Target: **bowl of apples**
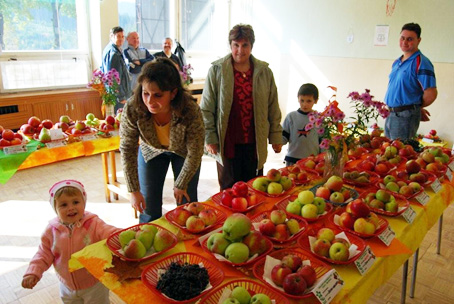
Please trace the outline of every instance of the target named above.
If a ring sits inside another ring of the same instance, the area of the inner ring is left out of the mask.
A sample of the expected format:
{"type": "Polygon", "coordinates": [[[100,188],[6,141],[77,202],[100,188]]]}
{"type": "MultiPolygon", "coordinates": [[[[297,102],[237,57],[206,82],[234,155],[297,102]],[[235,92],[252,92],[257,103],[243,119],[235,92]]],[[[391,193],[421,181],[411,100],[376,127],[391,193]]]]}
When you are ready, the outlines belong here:
{"type": "Polygon", "coordinates": [[[418,182],[414,181],[406,181],[398,178],[391,174],[384,176],[383,181],[377,181],[375,185],[379,189],[383,189],[388,191],[392,193],[396,197],[406,199],[411,199],[415,197],[425,190],[418,182]]]}
{"type": "Polygon", "coordinates": [[[238,212],[245,213],[250,211],[262,204],[265,200],[264,196],[250,188],[245,182],[239,181],[234,184],[232,188],[226,189],[212,196],[211,199],[213,202],[234,212],[238,212]]]}
{"type": "Polygon", "coordinates": [[[295,186],[293,180],[286,176],[282,176],[280,171],[276,169],[270,169],[265,176],[260,176],[252,179],[247,182],[248,185],[257,192],[265,196],[272,197],[280,197],[285,195],[291,192],[295,186]]]}
{"type": "Polygon", "coordinates": [[[376,190],[372,190],[366,191],[361,194],[359,198],[363,200],[369,207],[372,212],[383,215],[393,217],[398,216],[404,212],[409,208],[410,204],[406,198],[401,195],[396,194],[384,189],[380,189],[376,190]]]}
{"type": "Polygon", "coordinates": [[[312,191],[316,197],[320,197],[324,199],[330,203],[334,206],[345,206],[351,201],[355,199],[359,196],[358,192],[355,189],[345,186],[341,177],[334,175],[329,177],[327,181],[323,184],[318,184],[308,190],[312,191]]]}
{"type": "Polygon", "coordinates": [[[366,248],[366,244],[364,240],[359,237],[344,231],[338,228],[323,227],[318,230],[313,230],[309,233],[300,237],[298,240],[298,244],[303,248],[307,250],[316,257],[331,264],[349,264],[354,262],[366,248]]]}
{"type": "Polygon", "coordinates": [[[343,179],[344,183],[354,186],[359,187],[366,187],[371,185],[369,184],[373,184],[380,180],[380,175],[374,172],[365,170],[347,169],[346,168],[343,174],[343,179]]]}
{"type": "Polygon", "coordinates": [[[309,223],[314,222],[321,219],[326,217],[333,209],[333,205],[329,204],[326,200],[320,197],[315,197],[312,191],[304,190],[296,194],[288,196],[275,204],[276,208],[285,211],[289,217],[299,219],[303,219],[309,223]]]}
{"type": "Polygon", "coordinates": [[[234,213],[225,220],[222,227],[207,234],[198,239],[203,249],[219,261],[226,263],[232,266],[245,266],[250,265],[273,249],[273,245],[271,241],[265,237],[258,231],[253,229],[251,220],[245,215],[241,213],[234,213]]]}
{"type": "Polygon", "coordinates": [[[369,206],[365,203],[363,199],[358,198],[351,202],[344,208],[338,210],[332,215],[331,220],[336,226],[345,231],[360,237],[363,238],[369,238],[380,235],[388,226],[388,221],[382,217],[377,215],[373,212],[371,212],[369,206]]]}
{"type": "Polygon", "coordinates": [[[281,244],[296,241],[297,237],[306,231],[308,223],[304,219],[300,218],[294,218],[288,217],[285,211],[277,209],[279,210],[266,211],[258,214],[251,219],[254,228],[262,233],[262,235],[270,239],[273,243],[277,243],[281,244]]]}
{"type": "Polygon", "coordinates": [[[183,230],[190,233],[200,234],[211,230],[225,220],[226,216],[224,212],[214,207],[204,203],[196,202],[192,202],[178,207],[173,210],[166,213],[165,216],[168,221],[183,230]]]}
{"type": "Polygon", "coordinates": [[[297,300],[312,297],[313,293],[311,292],[312,288],[331,268],[329,265],[314,257],[308,252],[300,248],[293,248],[291,249],[284,249],[272,252],[255,263],[253,269],[254,276],[271,288],[285,295],[285,297],[297,300]]]}
{"type": "Polygon", "coordinates": [[[295,185],[303,185],[308,183],[312,180],[320,178],[320,176],[318,172],[314,170],[308,169],[309,168],[302,169],[297,165],[292,165],[294,166],[290,166],[279,169],[280,173],[281,171],[281,176],[285,176],[289,178],[293,181],[295,185]]]}
{"type": "Polygon", "coordinates": [[[303,169],[308,169],[316,171],[321,176],[324,172],[325,161],[324,156],[325,158],[325,153],[323,152],[316,156],[312,156],[312,155],[306,158],[297,161],[296,165],[303,169]]]}

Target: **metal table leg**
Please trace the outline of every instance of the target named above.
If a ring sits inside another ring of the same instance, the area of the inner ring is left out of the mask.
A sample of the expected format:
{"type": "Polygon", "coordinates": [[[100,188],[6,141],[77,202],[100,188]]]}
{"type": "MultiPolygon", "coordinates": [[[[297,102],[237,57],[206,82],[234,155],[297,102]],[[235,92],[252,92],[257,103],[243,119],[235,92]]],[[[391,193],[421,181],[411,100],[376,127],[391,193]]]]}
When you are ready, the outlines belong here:
{"type": "Polygon", "coordinates": [[[440,254],[441,250],[441,245],[442,229],[443,219],[443,215],[442,213],[439,219],[438,233],[437,248],[437,254],[440,254]]]}
{"type": "Polygon", "coordinates": [[[401,299],[400,303],[403,304],[405,303],[406,295],[407,282],[408,266],[408,261],[407,259],[403,266],[402,286],[401,299]]]}
{"type": "Polygon", "coordinates": [[[413,267],[411,282],[410,291],[410,295],[409,293],[410,298],[414,298],[415,286],[417,273],[417,269],[419,252],[419,247],[415,252],[414,254],[413,267]]]}

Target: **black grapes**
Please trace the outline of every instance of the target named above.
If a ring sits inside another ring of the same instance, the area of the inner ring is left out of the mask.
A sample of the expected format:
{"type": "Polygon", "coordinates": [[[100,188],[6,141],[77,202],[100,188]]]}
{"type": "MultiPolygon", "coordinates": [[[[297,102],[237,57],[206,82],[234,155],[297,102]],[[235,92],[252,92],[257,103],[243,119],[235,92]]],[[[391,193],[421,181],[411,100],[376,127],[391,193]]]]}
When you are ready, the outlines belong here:
{"type": "Polygon", "coordinates": [[[193,298],[197,296],[205,289],[209,282],[209,276],[207,270],[196,264],[190,264],[186,263],[182,264],[172,262],[166,272],[161,276],[157,284],[157,289],[167,296],[175,300],[181,301],[193,298]]]}

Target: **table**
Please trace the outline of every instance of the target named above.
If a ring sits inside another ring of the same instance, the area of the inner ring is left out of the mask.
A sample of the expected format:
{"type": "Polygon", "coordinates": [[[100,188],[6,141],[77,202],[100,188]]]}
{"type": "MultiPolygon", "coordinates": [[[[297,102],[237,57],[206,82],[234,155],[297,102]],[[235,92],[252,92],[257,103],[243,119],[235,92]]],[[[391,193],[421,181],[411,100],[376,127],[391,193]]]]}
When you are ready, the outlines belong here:
{"type": "MultiPolygon", "coordinates": [[[[365,275],[361,276],[353,265],[332,265],[346,283],[341,291],[337,294],[332,303],[365,303],[377,288],[386,282],[409,258],[419,246],[427,232],[437,221],[449,204],[454,201],[454,183],[446,180],[442,182],[442,190],[436,194],[432,190],[426,189],[427,193],[430,197],[429,201],[424,207],[415,201],[410,204],[417,214],[412,224],[408,224],[402,217],[392,218],[387,218],[392,229],[396,233],[396,237],[388,248],[376,238],[365,240],[377,257],[374,264],[365,275]]],[[[138,279],[122,283],[117,282],[116,275],[104,272],[104,268],[111,267],[112,254],[106,246],[105,240],[91,245],[74,254],[70,262],[70,268],[74,270],[84,267],[111,290],[128,303],[148,303],[152,297],[154,303],[163,303],[138,279]]],[[[173,249],[161,256],[144,263],[150,263],[171,254],[182,251],[196,252],[212,260],[224,270],[227,281],[243,276],[253,276],[250,272],[244,272],[219,262],[210,255],[202,250],[196,239],[190,239],[181,241],[173,249]]],[[[263,210],[270,209],[280,198],[270,198],[261,206],[252,212],[251,217],[263,210]]],[[[182,237],[182,233],[174,226],[167,222],[163,217],[155,222],[182,237]]],[[[305,187],[298,187],[295,191],[300,191],[305,187]]],[[[211,200],[207,204],[214,204],[211,200]]],[[[299,303],[297,300],[291,303],[299,303]]],[[[224,209],[227,214],[231,213],[224,209]]],[[[316,303],[315,298],[311,301],[316,303]]],[[[308,303],[306,299],[303,303],[308,303]]]]}

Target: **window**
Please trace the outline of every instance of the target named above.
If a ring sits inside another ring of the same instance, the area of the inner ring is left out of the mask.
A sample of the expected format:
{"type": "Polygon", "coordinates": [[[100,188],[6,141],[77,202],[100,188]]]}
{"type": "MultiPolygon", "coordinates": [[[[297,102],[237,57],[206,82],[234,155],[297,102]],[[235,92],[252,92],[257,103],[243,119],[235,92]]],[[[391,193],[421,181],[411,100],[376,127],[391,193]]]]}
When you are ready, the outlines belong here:
{"type": "Polygon", "coordinates": [[[161,51],[163,38],[168,37],[174,38],[174,47],[176,47],[175,40],[181,43],[186,52],[186,61],[194,67],[192,77],[197,78],[204,78],[211,61],[226,54],[228,47],[227,37],[229,29],[228,13],[231,1],[226,0],[118,0],[120,24],[124,29],[126,33],[130,31],[138,31],[142,45],[153,53],[161,51]]]}
{"type": "Polygon", "coordinates": [[[87,15],[84,0],[1,0],[0,5],[0,48],[1,92],[11,92],[21,90],[45,89],[62,87],[85,86],[88,81],[88,72],[89,62],[88,58],[87,15]]]}

